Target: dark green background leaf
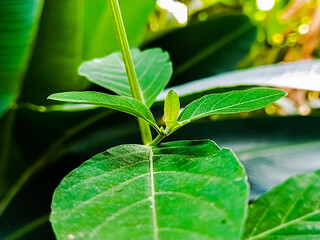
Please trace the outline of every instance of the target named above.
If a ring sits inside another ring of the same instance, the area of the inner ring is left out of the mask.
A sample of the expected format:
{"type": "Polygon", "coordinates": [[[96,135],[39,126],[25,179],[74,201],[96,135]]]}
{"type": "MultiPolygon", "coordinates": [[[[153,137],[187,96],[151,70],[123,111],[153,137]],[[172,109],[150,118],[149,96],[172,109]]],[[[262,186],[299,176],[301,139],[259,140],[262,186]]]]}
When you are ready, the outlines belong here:
{"type": "Polygon", "coordinates": [[[256,36],[256,28],[250,21],[248,17],[238,14],[231,14],[210,19],[206,21],[188,25],[189,26],[174,30],[150,43],[145,47],[159,47],[169,52],[174,68],[174,73],[173,80],[170,85],[183,83],[188,81],[197,79],[228,71],[233,70],[237,65],[247,54],[256,36]]]}
{"type": "Polygon", "coordinates": [[[83,89],[86,83],[85,80],[80,78],[77,73],[77,69],[81,62],[82,58],[82,46],[83,38],[81,30],[83,26],[83,0],[76,1],[70,0],[63,1],[47,0],[45,2],[37,40],[29,70],[26,79],[23,91],[22,100],[38,104],[47,104],[47,96],[54,92],[83,89]]]}
{"type": "Polygon", "coordinates": [[[19,1],[3,0],[0,3],[0,82],[0,117],[5,112],[9,105],[19,97],[23,78],[28,65],[38,27],[38,23],[42,10],[43,4],[43,0],[23,0],[19,1]]]}

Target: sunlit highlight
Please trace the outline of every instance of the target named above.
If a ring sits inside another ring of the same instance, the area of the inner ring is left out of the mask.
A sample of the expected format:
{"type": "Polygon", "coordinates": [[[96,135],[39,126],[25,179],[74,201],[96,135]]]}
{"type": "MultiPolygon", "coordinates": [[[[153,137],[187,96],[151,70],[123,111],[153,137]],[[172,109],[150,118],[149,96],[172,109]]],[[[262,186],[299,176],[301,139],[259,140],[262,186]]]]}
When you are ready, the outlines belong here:
{"type": "Polygon", "coordinates": [[[307,34],[309,31],[309,25],[303,24],[304,25],[300,25],[299,29],[299,33],[302,34],[307,34]]]}
{"type": "Polygon", "coordinates": [[[257,8],[263,11],[267,11],[271,10],[274,6],[275,4],[275,0],[257,0],[257,8]]]}
{"type": "Polygon", "coordinates": [[[157,2],[158,6],[159,6],[164,9],[173,14],[174,16],[180,24],[183,24],[187,22],[188,18],[188,11],[187,6],[177,1],[171,0],[158,0],[157,2]]]}

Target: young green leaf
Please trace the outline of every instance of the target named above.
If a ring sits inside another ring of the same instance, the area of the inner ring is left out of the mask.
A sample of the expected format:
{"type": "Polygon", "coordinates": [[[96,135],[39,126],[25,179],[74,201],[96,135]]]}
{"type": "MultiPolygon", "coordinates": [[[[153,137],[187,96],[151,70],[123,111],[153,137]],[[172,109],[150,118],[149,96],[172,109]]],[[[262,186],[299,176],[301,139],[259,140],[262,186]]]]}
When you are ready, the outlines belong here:
{"type": "Polygon", "coordinates": [[[178,118],[180,106],[179,98],[177,94],[174,90],[170,90],[168,93],[164,103],[164,108],[165,122],[168,128],[170,128],[177,124],[176,119],[178,118]]]}
{"type": "Polygon", "coordinates": [[[178,117],[177,121],[184,125],[192,121],[214,114],[229,114],[245,112],[256,110],[260,108],[264,107],[278,100],[287,94],[283,91],[278,89],[264,88],[254,88],[247,90],[233,91],[224,93],[207,95],[196,100],[187,105],[178,117]]]}
{"type": "Polygon", "coordinates": [[[279,185],[259,198],[254,203],[250,205],[248,218],[245,229],[244,239],[251,240],[266,239],[270,240],[283,239],[307,239],[314,240],[319,239],[320,235],[320,170],[315,172],[292,177],[285,182],[279,185]]]}
{"type": "Polygon", "coordinates": [[[240,240],[242,233],[242,228],[247,205],[248,187],[244,170],[233,153],[227,149],[220,149],[213,141],[181,141],[162,144],[156,147],[137,145],[123,145],[115,147],[97,155],[66,176],[54,193],[52,205],[51,223],[58,239],[84,239],[88,240],[99,239],[202,239],[208,240],[215,239],[225,239],[240,240]]]}
{"type": "MultiPolygon", "coordinates": [[[[154,103],[157,96],[166,86],[172,74],[172,65],[168,53],[157,48],[142,51],[135,49],[131,50],[132,59],[134,63],[137,76],[144,100],[146,105],[149,107],[154,103]]],[[[120,52],[110,54],[106,57],[85,62],[79,67],[79,74],[88,78],[92,82],[116,93],[120,95],[131,96],[131,94],[124,64],[120,52]]]]}
{"type": "Polygon", "coordinates": [[[127,113],[142,119],[149,123],[155,130],[159,132],[159,128],[155,122],[153,115],[150,111],[144,104],[137,100],[130,97],[111,95],[98,92],[86,91],[80,92],[65,92],[53,94],[48,97],[48,99],[67,102],[89,104],[96,105],[127,113]]]}

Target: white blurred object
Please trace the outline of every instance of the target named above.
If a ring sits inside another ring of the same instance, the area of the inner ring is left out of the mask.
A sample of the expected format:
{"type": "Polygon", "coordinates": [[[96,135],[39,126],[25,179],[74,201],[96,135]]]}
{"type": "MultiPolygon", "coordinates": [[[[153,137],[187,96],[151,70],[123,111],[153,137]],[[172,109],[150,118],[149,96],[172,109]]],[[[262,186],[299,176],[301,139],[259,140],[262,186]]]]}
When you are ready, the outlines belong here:
{"type": "Polygon", "coordinates": [[[263,11],[267,11],[271,10],[274,6],[275,4],[275,0],[257,0],[256,5],[257,3],[257,8],[263,11]]]}
{"type": "MultiPolygon", "coordinates": [[[[262,66],[254,68],[229,72],[198,80],[177,86],[171,87],[177,92],[179,96],[184,96],[205,91],[212,89],[225,87],[244,86],[250,86],[255,85],[262,86],[279,87],[315,91],[320,91],[320,60],[308,60],[304,61],[300,61],[287,63],[282,63],[262,66]]],[[[158,97],[157,100],[164,100],[168,90],[164,90],[158,97]]]]}
{"type": "Polygon", "coordinates": [[[158,6],[167,11],[173,14],[173,15],[181,25],[187,22],[188,18],[188,10],[186,5],[177,1],[171,0],[158,0],[157,2],[158,6]]]}

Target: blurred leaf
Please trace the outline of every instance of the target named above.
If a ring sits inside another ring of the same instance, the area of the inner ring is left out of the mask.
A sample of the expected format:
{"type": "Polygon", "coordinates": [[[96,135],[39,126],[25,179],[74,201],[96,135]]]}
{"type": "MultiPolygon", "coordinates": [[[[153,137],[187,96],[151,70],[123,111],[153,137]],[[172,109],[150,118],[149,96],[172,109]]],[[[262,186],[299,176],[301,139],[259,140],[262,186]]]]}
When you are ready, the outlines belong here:
{"type": "Polygon", "coordinates": [[[252,189],[251,194],[253,199],[254,198],[270,189],[274,186],[284,181],[291,176],[316,170],[320,167],[319,161],[320,147],[320,140],[318,135],[318,139],[308,140],[308,139],[296,141],[289,141],[282,143],[274,143],[270,142],[262,147],[257,146],[237,151],[237,153],[242,162],[245,167],[249,177],[249,180],[252,184],[252,189]]]}
{"type": "Polygon", "coordinates": [[[44,6],[39,32],[32,60],[25,84],[22,97],[24,101],[31,102],[37,104],[42,104],[47,103],[47,96],[54,92],[83,89],[86,82],[78,76],[77,69],[81,62],[82,56],[82,49],[83,37],[82,33],[83,23],[83,0],[66,0],[62,1],[50,0],[46,0],[44,6]]]}
{"type": "MultiPolygon", "coordinates": [[[[319,79],[320,75],[320,60],[314,60],[310,61],[304,61],[263,66],[251,69],[230,72],[184,84],[179,86],[173,87],[180,97],[211,90],[216,88],[240,86],[250,86],[255,85],[266,86],[281,87],[314,91],[320,91],[320,83],[319,79]]],[[[164,100],[168,90],[161,93],[156,100],[164,100]]]]}
{"type": "Polygon", "coordinates": [[[148,123],[158,131],[158,127],[151,112],[144,104],[137,100],[131,97],[112,95],[96,92],[83,91],[81,92],[65,92],[53,94],[48,97],[48,99],[67,102],[78,103],[91,104],[112,109],[130,114],[144,120],[148,123]]]}
{"type": "Polygon", "coordinates": [[[212,141],[181,141],[162,144],[154,147],[138,145],[119,145],[95,156],[65,177],[55,192],[53,198],[51,219],[52,225],[58,239],[74,238],[79,239],[204,239],[240,239],[247,203],[248,188],[245,173],[231,150],[221,149],[212,141]],[[91,221],[87,221],[87,216],[95,216],[91,221]]]}
{"type": "Polygon", "coordinates": [[[40,112],[70,112],[85,111],[93,109],[100,107],[99,106],[87,104],[61,104],[44,106],[42,105],[36,105],[29,103],[25,103],[19,105],[20,108],[24,108],[29,109],[33,111],[40,112]]]}
{"type": "MultiPolygon", "coordinates": [[[[106,55],[120,50],[109,6],[107,0],[85,0],[84,37],[84,54],[83,56],[85,60],[97,57],[102,57],[106,55]]],[[[138,46],[142,40],[146,29],[146,25],[149,15],[154,9],[156,4],[156,0],[120,0],[119,2],[126,31],[130,46],[138,46]]]]}
{"type": "Polygon", "coordinates": [[[277,186],[269,192],[259,198],[250,205],[249,212],[244,237],[243,239],[251,240],[258,239],[268,239],[272,240],[281,239],[319,239],[320,231],[319,227],[320,221],[320,208],[319,204],[320,194],[320,171],[316,171],[317,172],[292,177],[285,182],[277,186]]]}
{"type": "Polygon", "coordinates": [[[177,84],[209,76],[223,72],[233,70],[242,59],[248,52],[256,36],[256,28],[245,15],[225,15],[187,26],[173,31],[146,45],[146,47],[160,47],[169,52],[173,63],[174,69],[173,83],[177,84]]]}
{"type": "MultiPolygon", "coordinates": [[[[158,48],[154,49],[150,49],[143,51],[136,49],[131,50],[132,58],[134,63],[137,76],[143,96],[147,106],[151,106],[159,93],[163,90],[169,81],[172,73],[172,65],[168,53],[158,48]]],[[[111,54],[106,57],[85,62],[80,66],[79,71],[80,75],[87,77],[90,81],[116,93],[120,95],[128,96],[132,97],[129,85],[124,64],[122,59],[121,52],[111,54]]]]}
{"type": "Polygon", "coordinates": [[[254,88],[248,90],[225,92],[227,93],[214,94],[206,95],[199,99],[192,102],[183,109],[177,120],[179,122],[183,125],[195,120],[209,116],[213,114],[229,114],[245,112],[256,110],[266,106],[285,96],[286,94],[284,91],[276,89],[260,88],[254,88]]]}
{"type": "Polygon", "coordinates": [[[0,117],[6,111],[10,104],[16,100],[19,96],[24,75],[29,63],[29,59],[33,48],[34,41],[38,27],[38,23],[42,10],[43,0],[22,0],[18,1],[6,0],[2,0],[0,3],[0,80],[0,117]]]}

